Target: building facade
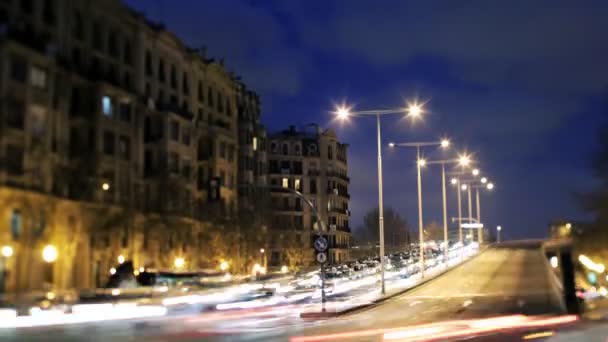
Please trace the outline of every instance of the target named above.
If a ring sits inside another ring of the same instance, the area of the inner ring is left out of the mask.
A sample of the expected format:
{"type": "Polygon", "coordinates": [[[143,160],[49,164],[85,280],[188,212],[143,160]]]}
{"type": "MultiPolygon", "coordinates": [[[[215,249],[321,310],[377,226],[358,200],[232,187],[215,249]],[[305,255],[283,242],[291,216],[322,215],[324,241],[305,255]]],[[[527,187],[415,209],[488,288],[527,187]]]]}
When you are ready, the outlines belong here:
{"type": "Polygon", "coordinates": [[[323,131],[316,125],[308,125],[301,131],[292,126],[287,130],[268,136],[268,170],[273,206],[275,211],[271,228],[271,238],[269,244],[269,265],[278,265],[296,257],[303,259],[302,264],[307,265],[313,262],[312,238],[318,234],[326,235],[330,243],[329,263],[341,263],[349,260],[349,252],[351,233],[349,222],[350,213],[348,207],[350,196],[348,192],[349,183],[347,161],[347,145],[339,142],[334,131],[328,129],[323,131]],[[315,208],[323,221],[325,230],[317,222],[314,212],[293,190],[300,192],[315,208]]]}
{"type": "Polygon", "coordinates": [[[222,61],[208,58],[204,49],[190,49],[161,25],[149,21],[117,0],[10,0],[0,2],[0,200],[0,244],[13,250],[10,257],[0,258],[0,269],[6,272],[1,285],[8,291],[37,289],[46,284],[58,288],[101,286],[119,256],[123,256],[137,267],[172,268],[175,257],[184,258],[188,269],[215,267],[218,261],[210,254],[212,233],[223,228],[212,223],[230,217],[238,204],[238,183],[264,184],[266,167],[265,132],[259,121],[260,105],[258,96],[225,68],[222,61]],[[57,256],[52,262],[44,262],[41,251],[46,247],[55,248],[57,256]]]}

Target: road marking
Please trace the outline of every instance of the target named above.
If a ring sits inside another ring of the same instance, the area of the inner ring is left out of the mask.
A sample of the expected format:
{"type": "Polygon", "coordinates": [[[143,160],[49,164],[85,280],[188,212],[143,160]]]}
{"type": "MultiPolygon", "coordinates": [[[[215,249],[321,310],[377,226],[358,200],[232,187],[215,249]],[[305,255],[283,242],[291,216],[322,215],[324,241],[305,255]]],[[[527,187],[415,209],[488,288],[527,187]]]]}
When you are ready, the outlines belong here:
{"type": "Polygon", "coordinates": [[[414,306],[422,303],[422,301],[414,301],[410,303],[409,306],[412,307],[414,306]]]}

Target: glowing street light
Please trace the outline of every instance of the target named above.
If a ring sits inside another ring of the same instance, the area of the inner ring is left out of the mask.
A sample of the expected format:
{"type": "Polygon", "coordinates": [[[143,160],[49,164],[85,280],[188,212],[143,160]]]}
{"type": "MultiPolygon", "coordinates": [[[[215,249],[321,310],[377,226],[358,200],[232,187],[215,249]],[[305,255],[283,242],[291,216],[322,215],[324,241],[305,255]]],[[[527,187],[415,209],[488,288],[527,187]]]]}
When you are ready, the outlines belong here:
{"type": "Polygon", "coordinates": [[[109,183],[105,182],[104,182],[101,187],[103,191],[107,191],[111,188],[110,187],[109,183]]]}
{"type": "Polygon", "coordinates": [[[1,253],[4,258],[8,258],[12,256],[14,252],[12,247],[7,245],[5,246],[3,246],[1,250],[1,253]]]}
{"type": "Polygon", "coordinates": [[[57,261],[56,260],[58,256],[58,252],[55,246],[49,244],[44,247],[42,253],[43,260],[48,263],[53,263],[51,262],[57,261]]]}
{"type": "Polygon", "coordinates": [[[468,189],[468,185],[466,184],[462,184],[461,186],[461,190],[466,191],[468,189]]]}
{"type": "Polygon", "coordinates": [[[458,179],[456,178],[452,178],[451,180],[451,184],[454,185],[456,185],[458,183],[458,179]]]}
{"type": "Polygon", "coordinates": [[[260,264],[257,263],[253,265],[252,269],[252,273],[255,274],[259,272],[261,268],[260,264]]]}
{"type": "Polygon", "coordinates": [[[482,177],[480,181],[481,181],[482,184],[486,184],[488,181],[486,177],[482,177]]]}
{"type": "Polygon", "coordinates": [[[469,156],[467,155],[461,155],[458,160],[458,164],[463,167],[468,167],[471,162],[471,160],[469,156]]]}
{"type": "Polygon", "coordinates": [[[345,107],[339,107],[336,111],[336,112],[338,119],[342,120],[346,120],[350,115],[350,109],[345,107]]]}
{"type": "Polygon", "coordinates": [[[263,248],[261,248],[260,251],[260,253],[263,253],[261,254],[265,253],[265,249],[263,248]]]}
{"type": "Polygon", "coordinates": [[[426,166],[426,160],[424,159],[420,159],[418,160],[418,164],[421,168],[422,167],[426,166]]]}
{"type": "Polygon", "coordinates": [[[282,272],[284,274],[288,272],[288,267],[285,265],[284,264],[281,268],[281,274],[282,272]]]}
{"type": "Polygon", "coordinates": [[[339,120],[343,121],[347,120],[350,116],[376,116],[377,131],[378,179],[378,203],[379,213],[378,217],[379,227],[380,260],[381,278],[381,293],[385,295],[385,279],[384,275],[385,271],[384,244],[384,219],[383,196],[382,165],[381,148],[382,150],[381,133],[381,128],[380,117],[384,115],[403,114],[407,117],[414,119],[421,117],[424,112],[422,105],[416,101],[412,102],[408,102],[406,108],[402,108],[382,110],[351,111],[351,108],[344,105],[337,108],[334,113],[339,120]]]}
{"type": "Polygon", "coordinates": [[[112,267],[111,269],[110,267],[109,273],[112,275],[116,274],[117,271],[116,268],[112,267]]]}
{"type": "Polygon", "coordinates": [[[445,149],[446,147],[447,149],[450,145],[450,140],[446,139],[442,139],[444,140],[441,140],[440,146],[445,149]]]}
{"type": "Polygon", "coordinates": [[[174,261],[174,266],[179,269],[181,269],[185,264],[185,259],[181,257],[176,257],[174,261]]]}
{"type": "Polygon", "coordinates": [[[472,172],[473,176],[478,176],[480,174],[480,170],[478,169],[473,169],[472,172]]]}
{"type": "Polygon", "coordinates": [[[220,264],[220,270],[222,271],[226,271],[229,267],[229,266],[228,262],[224,261],[223,260],[220,264]]]}
{"type": "Polygon", "coordinates": [[[488,183],[486,187],[487,187],[488,190],[493,190],[494,188],[494,184],[492,183],[488,183]]]}
{"type": "Polygon", "coordinates": [[[117,258],[117,260],[119,264],[123,264],[125,261],[125,257],[123,255],[119,255],[117,258]]]}

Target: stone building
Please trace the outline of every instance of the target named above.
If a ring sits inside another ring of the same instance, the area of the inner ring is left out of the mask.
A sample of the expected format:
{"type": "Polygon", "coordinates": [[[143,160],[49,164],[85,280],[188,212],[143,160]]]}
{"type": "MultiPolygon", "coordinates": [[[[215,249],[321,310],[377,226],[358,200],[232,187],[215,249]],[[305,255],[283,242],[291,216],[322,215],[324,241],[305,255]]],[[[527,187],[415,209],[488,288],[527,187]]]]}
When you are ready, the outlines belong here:
{"type": "Polygon", "coordinates": [[[312,263],[312,239],[315,234],[322,234],[327,236],[330,244],[329,263],[340,263],[349,260],[349,251],[351,232],[349,221],[350,214],[348,207],[350,196],[348,192],[349,180],[347,169],[347,145],[339,142],[334,131],[330,129],[323,131],[316,125],[308,125],[302,130],[298,130],[293,126],[281,132],[269,135],[268,148],[269,181],[272,188],[272,197],[275,213],[271,229],[269,264],[276,265],[287,262],[294,249],[303,251],[304,265],[312,263]],[[316,223],[314,212],[295,194],[286,188],[302,193],[316,209],[325,225],[326,231],[321,231],[322,227],[316,223]]]}
{"type": "Polygon", "coordinates": [[[12,248],[11,256],[0,258],[0,269],[8,272],[0,285],[7,291],[38,289],[45,284],[58,288],[101,286],[120,255],[139,267],[172,268],[174,259],[183,257],[187,269],[217,267],[209,249],[210,233],[222,227],[210,223],[231,216],[238,203],[237,186],[238,182],[265,182],[264,128],[259,122],[259,98],[217,60],[207,57],[204,49],[191,49],[161,25],[149,21],[117,0],[9,0],[0,2],[0,204],[0,245],[12,248]],[[46,246],[56,249],[57,258],[51,262],[44,262],[41,252],[46,246]],[[239,164],[246,172],[239,175],[239,164]]]}

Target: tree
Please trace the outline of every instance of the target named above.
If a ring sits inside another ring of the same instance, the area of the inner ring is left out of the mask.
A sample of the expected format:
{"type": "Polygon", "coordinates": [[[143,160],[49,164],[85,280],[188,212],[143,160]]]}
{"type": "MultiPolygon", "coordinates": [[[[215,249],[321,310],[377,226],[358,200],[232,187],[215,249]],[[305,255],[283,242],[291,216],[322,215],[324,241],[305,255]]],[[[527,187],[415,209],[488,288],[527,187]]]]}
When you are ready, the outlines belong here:
{"type": "Polygon", "coordinates": [[[424,229],[424,236],[425,240],[432,240],[434,241],[443,240],[443,228],[435,221],[431,221],[424,229]]]}
{"type": "MultiPolygon", "coordinates": [[[[394,249],[409,243],[410,239],[409,226],[406,220],[399,215],[396,211],[389,207],[384,209],[384,236],[386,245],[394,249]]],[[[369,211],[363,218],[363,226],[358,229],[356,238],[358,242],[376,244],[379,240],[379,223],[378,219],[379,215],[379,209],[376,208],[369,211]]]]}
{"type": "Polygon", "coordinates": [[[592,167],[595,178],[599,181],[597,187],[594,191],[584,194],[578,196],[583,208],[594,216],[593,222],[576,237],[577,241],[577,248],[591,256],[599,257],[608,260],[608,254],[604,247],[608,244],[608,140],[608,122],[600,129],[599,140],[592,161],[592,167]]]}

